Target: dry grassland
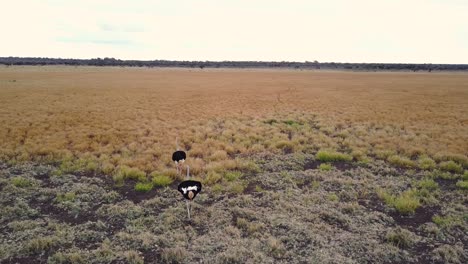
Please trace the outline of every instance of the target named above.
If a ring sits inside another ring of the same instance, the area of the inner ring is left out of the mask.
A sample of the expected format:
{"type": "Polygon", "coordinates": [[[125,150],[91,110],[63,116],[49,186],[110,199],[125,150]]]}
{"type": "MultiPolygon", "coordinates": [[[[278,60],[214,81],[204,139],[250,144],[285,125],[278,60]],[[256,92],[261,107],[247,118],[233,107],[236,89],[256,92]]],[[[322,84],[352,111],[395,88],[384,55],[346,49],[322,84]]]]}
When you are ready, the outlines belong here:
{"type": "Polygon", "coordinates": [[[59,163],[64,172],[79,169],[98,170],[115,176],[124,165],[148,173],[173,174],[170,155],[175,148],[175,137],[180,137],[181,148],[187,150],[193,172],[202,177],[211,172],[223,173],[247,165],[235,157],[261,152],[288,153],[293,152],[314,153],[321,149],[336,150],[353,156],[354,160],[387,159],[395,165],[417,167],[428,157],[430,168],[451,159],[461,166],[467,166],[468,134],[468,75],[460,73],[370,73],[276,70],[212,70],[69,67],[1,67],[0,72],[0,158],[11,163],[30,160],[59,163]]]}
{"type": "Polygon", "coordinates": [[[351,263],[467,263],[468,259],[468,159],[468,73],[369,73],[275,70],[212,70],[69,67],[2,67],[0,75],[0,263],[351,263]],[[177,136],[188,155],[187,163],[196,177],[204,182],[203,192],[196,198],[191,221],[186,218],[185,202],[176,189],[179,182],[171,158],[177,136]]]}

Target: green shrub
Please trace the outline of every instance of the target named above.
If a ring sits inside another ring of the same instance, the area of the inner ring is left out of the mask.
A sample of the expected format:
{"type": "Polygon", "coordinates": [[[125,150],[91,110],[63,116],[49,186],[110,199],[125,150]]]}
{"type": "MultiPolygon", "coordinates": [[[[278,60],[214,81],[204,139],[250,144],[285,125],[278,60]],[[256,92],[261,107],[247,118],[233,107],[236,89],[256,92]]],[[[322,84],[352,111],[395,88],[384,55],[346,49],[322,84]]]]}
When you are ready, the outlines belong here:
{"type": "Polygon", "coordinates": [[[215,184],[214,186],[213,184],[212,190],[211,188],[212,192],[216,193],[220,193],[224,191],[223,185],[219,184],[215,184]]]}
{"type": "Polygon", "coordinates": [[[152,179],[152,183],[156,186],[165,187],[170,185],[173,181],[174,180],[170,177],[165,175],[152,174],[153,178],[152,179]]]}
{"type": "Polygon", "coordinates": [[[465,170],[463,176],[462,175],[462,180],[468,181],[468,170],[465,170]]]}
{"type": "Polygon", "coordinates": [[[461,180],[457,182],[456,185],[459,188],[464,190],[468,190],[468,181],[466,180],[461,180]]]}
{"type": "Polygon", "coordinates": [[[439,165],[440,169],[444,171],[455,173],[462,173],[463,171],[463,167],[455,162],[451,160],[449,161],[441,162],[439,165]]]}
{"type": "Polygon", "coordinates": [[[319,161],[326,162],[348,161],[351,161],[353,157],[347,154],[341,153],[334,151],[320,150],[316,155],[316,157],[319,161]]]}
{"type": "Polygon", "coordinates": [[[139,192],[147,192],[153,189],[153,183],[151,182],[137,182],[135,185],[134,189],[139,192]]]}
{"type": "Polygon", "coordinates": [[[24,188],[32,186],[32,182],[28,179],[20,176],[16,176],[16,177],[11,178],[11,184],[12,184],[17,187],[22,188],[24,188]]]}
{"type": "Polygon", "coordinates": [[[436,165],[435,161],[428,157],[420,157],[418,160],[418,165],[420,169],[427,170],[435,169],[436,165]]]}
{"type": "Polygon", "coordinates": [[[465,155],[461,154],[445,153],[439,153],[435,155],[435,159],[438,161],[453,161],[466,167],[467,165],[468,167],[468,159],[465,155]]]}
{"type": "Polygon", "coordinates": [[[173,248],[164,248],[161,253],[161,256],[164,261],[164,263],[182,263],[186,260],[187,252],[183,247],[177,247],[173,248]]]}
{"type": "Polygon", "coordinates": [[[439,186],[438,185],[433,179],[426,178],[418,182],[417,186],[422,189],[427,189],[425,190],[433,191],[437,190],[439,186]]]}
{"type": "Polygon", "coordinates": [[[242,177],[243,175],[243,173],[239,171],[229,171],[225,173],[224,178],[228,181],[234,181],[242,177]]]}
{"type": "Polygon", "coordinates": [[[394,202],[394,206],[397,211],[403,214],[410,214],[414,213],[417,208],[421,205],[420,200],[417,194],[417,191],[413,190],[409,190],[404,192],[400,195],[395,198],[394,202]]]}
{"type": "Polygon", "coordinates": [[[463,224],[463,220],[459,217],[451,215],[443,216],[437,215],[432,217],[432,221],[440,227],[443,228],[450,228],[456,226],[462,226],[463,224]]]}
{"type": "Polygon", "coordinates": [[[378,197],[382,199],[387,205],[396,209],[399,213],[404,214],[410,214],[414,213],[417,208],[421,205],[417,190],[411,189],[404,192],[397,196],[392,195],[381,189],[380,188],[377,192],[378,197]]]}
{"type": "Polygon", "coordinates": [[[76,195],[75,192],[67,192],[65,193],[61,193],[57,194],[56,199],[57,202],[71,202],[75,200],[76,199],[76,195]]]}
{"type": "Polygon", "coordinates": [[[450,180],[458,179],[460,177],[456,174],[452,174],[448,172],[443,172],[439,170],[434,170],[431,174],[432,177],[436,179],[441,178],[439,179],[450,180]]]}
{"type": "Polygon", "coordinates": [[[387,161],[391,164],[400,167],[408,167],[406,168],[414,167],[415,165],[414,161],[413,161],[408,158],[397,155],[391,155],[393,156],[388,157],[387,161]]]}
{"type": "Polygon", "coordinates": [[[333,194],[329,194],[327,198],[329,201],[335,202],[339,201],[339,198],[336,194],[332,193],[333,194]]]}
{"type": "Polygon", "coordinates": [[[320,163],[319,169],[322,171],[329,171],[333,169],[333,166],[329,163],[322,163],[321,165],[320,163]]]}

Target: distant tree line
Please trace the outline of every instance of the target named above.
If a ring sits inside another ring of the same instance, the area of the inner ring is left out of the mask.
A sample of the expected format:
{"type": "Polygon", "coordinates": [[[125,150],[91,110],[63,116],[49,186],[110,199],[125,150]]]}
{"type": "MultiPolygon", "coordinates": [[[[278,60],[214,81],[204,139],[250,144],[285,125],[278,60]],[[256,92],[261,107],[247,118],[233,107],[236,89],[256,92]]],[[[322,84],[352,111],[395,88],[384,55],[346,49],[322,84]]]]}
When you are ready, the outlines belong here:
{"type": "Polygon", "coordinates": [[[206,68],[277,68],[310,69],[341,70],[366,71],[464,71],[468,71],[468,64],[416,64],[394,63],[343,63],[310,61],[302,62],[293,62],[283,61],[279,62],[257,61],[181,61],[159,60],[123,60],[111,58],[75,59],[28,57],[0,57],[0,65],[61,65],[84,66],[107,66],[150,67],[163,67],[206,68]]]}

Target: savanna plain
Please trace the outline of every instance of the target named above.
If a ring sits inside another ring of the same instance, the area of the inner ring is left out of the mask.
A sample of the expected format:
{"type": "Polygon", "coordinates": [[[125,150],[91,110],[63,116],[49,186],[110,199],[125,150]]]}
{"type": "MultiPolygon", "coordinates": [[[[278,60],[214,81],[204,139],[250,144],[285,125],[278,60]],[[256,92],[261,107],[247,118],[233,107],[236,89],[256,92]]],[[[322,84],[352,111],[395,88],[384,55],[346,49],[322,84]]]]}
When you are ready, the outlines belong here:
{"type": "Polygon", "coordinates": [[[181,69],[45,66],[1,66],[0,71],[0,263],[468,263],[468,74],[445,72],[343,72],[302,70],[240,69],[181,69]],[[185,168],[181,175],[177,174],[171,156],[176,149],[176,137],[180,149],[186,151],[191,177],[203,182],[203,189],[193,203],[192,218],[188,219],[183,198],[176,187],[185,177],[185,168]]]}

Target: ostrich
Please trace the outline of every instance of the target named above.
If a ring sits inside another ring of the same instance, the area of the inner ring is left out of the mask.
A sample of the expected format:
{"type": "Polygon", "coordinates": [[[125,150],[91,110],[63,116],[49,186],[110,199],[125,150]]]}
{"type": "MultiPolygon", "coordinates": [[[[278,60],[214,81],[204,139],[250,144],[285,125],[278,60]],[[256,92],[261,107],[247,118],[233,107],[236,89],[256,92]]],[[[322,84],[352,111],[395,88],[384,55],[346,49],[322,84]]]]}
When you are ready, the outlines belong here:
{"type": "Polygon", "coordinates": [[[184,151],[180,150],[178,142],[178,136],[176,139],[176,151],[173,153],[172,158],[176,166],[177,174],[178,175],[180,175],[181,171],[181,167],[184,162],[185,162],[186,158],[186,154],[184,151]]]}
{"type": "Polygon", "coordinates": [[[201,182],[197,181],[189,180],[190,178],[189,170],[189,166],[187,166],[187,174],[186,179],[188,180],[181,182],[178,186],[178,191],[183,195],[186,200],[186,203],[188,215],[188,218],[190,221],[191,203],[198,193],[201,192],[202,186],[201,182]]]}

